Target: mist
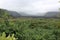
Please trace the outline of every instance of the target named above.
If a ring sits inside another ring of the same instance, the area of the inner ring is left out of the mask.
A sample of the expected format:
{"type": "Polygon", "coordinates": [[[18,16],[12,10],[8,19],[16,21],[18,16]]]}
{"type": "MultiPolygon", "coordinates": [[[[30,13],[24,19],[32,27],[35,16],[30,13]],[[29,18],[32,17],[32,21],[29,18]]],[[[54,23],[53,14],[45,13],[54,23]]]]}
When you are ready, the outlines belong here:
{"type": "Polygon", "coordinates": [[[43,15],[47,12],[50,11],[60,11],[58,9],[60,6],[60,4],[57,2],[60,0],[0,0],[0,8],[1,8],[14,11],[21,12],[26,12],[26,14],[33,15],[40,15],[38,14],[43,15]]]}

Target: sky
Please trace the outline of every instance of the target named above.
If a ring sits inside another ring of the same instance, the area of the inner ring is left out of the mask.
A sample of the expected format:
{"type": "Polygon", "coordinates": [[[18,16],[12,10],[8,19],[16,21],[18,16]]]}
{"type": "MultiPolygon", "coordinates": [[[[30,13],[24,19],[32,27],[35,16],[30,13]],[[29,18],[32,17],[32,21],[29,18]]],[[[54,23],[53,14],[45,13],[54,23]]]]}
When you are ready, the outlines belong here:
{"type": "Polygon", "coordinates": [[[45,12],[52,11],[59,11],[58,8],[60,7],[60,3],[57,2],[60,0],[0,0],[0,8],[1,8],[14,11],[23,12],[27,12],[29,14],[35,15],[39,14],[43,15],[45,12]]]}

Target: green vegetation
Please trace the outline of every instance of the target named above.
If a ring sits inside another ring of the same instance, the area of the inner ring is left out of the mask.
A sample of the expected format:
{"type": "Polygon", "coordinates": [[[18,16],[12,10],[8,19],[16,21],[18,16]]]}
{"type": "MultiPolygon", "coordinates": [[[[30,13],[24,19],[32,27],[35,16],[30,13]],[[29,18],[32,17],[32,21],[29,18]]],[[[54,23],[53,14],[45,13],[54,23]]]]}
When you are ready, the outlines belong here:
{"type": "Polygon", "coordinates": [[[16,38],[14,37],[14,33],[11,37],[10,34],[7,38],[5,33],[4,31],[0,37],[0,40],[16,40],[16,38]]]}
{"type": "MultiPolygon", "coordinates": [[[[14,19],[8,18],[8,15],[6,13],[7,16],[2,15],[0,19],[0,35],[3,33],[3,38],[1,35],[0,40],[7,40],[7,37],[9,37],[8,40],[10,40],[10,37],[12,39],[9,35],[15,34],[13,36],[13,38],[18,38],[16,39],[18,40],[60,40],[60,19],[56,19],[52,18],[48,19],[42,18],[20,18],[14,19]],[[4,33],[2,32],[6,32],[4,33]],[[6,35],[4,34],[6,33],[6,35]],[[5,17],[2,17],[3,16],[5,17]]],[[[14,40],[15,40],[15,39],[14,39],[14,40]]]]}
{"type": "Polygon", "coordinates": [[[18,38],[18,40],[60,40],[60,19],[37,19],[39,18],[35,19],[31,19],[33,18],[28,19],[24,18],[26,19],[22,18],[24,19],[20,18],[22,19],[9,19],[8,23],[7,20],[5,23],[5,20],[1,19],[0,24],[0,33],[5,32],[7,34],[5,35],[13,34],[14,33],[16,38],[18,38]],[[7,23],[9,24],[6,24],[7,23]]]}

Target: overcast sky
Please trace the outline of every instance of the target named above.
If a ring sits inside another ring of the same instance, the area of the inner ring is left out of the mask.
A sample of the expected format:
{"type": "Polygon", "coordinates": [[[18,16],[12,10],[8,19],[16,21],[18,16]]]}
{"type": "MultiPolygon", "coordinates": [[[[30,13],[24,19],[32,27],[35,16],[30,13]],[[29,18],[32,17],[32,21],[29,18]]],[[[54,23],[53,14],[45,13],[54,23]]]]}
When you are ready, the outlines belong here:
{"type": "Polygon", "coordinates": [[[43,14],[44,12],[53,11],[58,11],[59,6],[60,8],[60,3],[57,2],[60,0],[0,0],[0,8],[4,8],[5,9],[17,11],[28,12],[29,13],[30,11],[30,14],[39,14],[39,13],[43,14]]]}

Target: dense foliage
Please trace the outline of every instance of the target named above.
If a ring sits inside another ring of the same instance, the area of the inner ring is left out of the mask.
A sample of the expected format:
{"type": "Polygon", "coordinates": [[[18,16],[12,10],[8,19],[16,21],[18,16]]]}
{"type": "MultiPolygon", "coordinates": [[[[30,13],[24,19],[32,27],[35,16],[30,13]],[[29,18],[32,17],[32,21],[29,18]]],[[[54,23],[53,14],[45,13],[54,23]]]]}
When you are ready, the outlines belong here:
{"type": "Polygon", "coordinates": [[[9,19],[7,23],[7,20],[5,23],[5,20],[1,19],[0,20],[0,33],[5,32],[7,35],[12,34],[14,33],[16,38],[18,38],[18,40],[60,40],[60,19],[37,19],[39,18],[35,19],[31,19],[33,18],[28,19],[24,18],[26,19],[22,18],[24,19],[20,18],[22,19],[9,19]]]}
{"type": "MultiPolygon", "coordinates": [[[[60,19],[56,19],[52,18],[51,19],[39,18],[20,18],[14,19],[8,18],[8,15],[6,14],[1,16],[0,17],[3,17],[1,18],[0,19],[0,34],[4,32],[6,33],[6,38],[10,33],[10,35],[15,34],[15,36],[14,37],[19,39],[16,40],[60,40],[60,19]]],[[[0,11],[0,13],[1,13],[1,12],[0,11]]],[[[4,38],[3,37],[3,39],[4,39],[4,38]]],[[[8,40],[9,40],[9,39],[8,38],[8,40]]]]}

